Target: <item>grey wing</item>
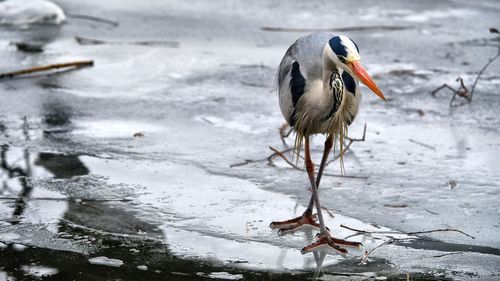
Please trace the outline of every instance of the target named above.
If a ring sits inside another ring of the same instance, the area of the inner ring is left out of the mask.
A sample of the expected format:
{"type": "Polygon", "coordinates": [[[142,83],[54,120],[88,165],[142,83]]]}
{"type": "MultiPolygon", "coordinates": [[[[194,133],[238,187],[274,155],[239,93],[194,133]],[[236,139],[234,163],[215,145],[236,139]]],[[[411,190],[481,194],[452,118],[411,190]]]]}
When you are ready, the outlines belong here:
{"type": "Polygon", "coordinates": [[[291,54],[295,44],[294,44],[289,47],[281,61],[278,69],[277,78],[278,86],[278,90],[282,87],[285,79],[290,73],[292,66],[292,59],[291,54]]]}
{"type": "Polygon", "coordinates": [[[307,81],[313,81],[317,79],[322,79],[322,57],[324,46],[333,35],[326,33],[312,33],[296,40],[287,50],[279,66],[277,77],[280,108],[284,117],[289,124],[293,127],[295,118],[296,108],[295,107],[306,89],[307,81]]]}
{"type": "Polygon", "coordinates": [[[291,52],[294,45],[292,45],[287,51],[284,56],[279,66],[277,74],[278,92],[280,109],[286,121],[290,124],[290,120],[292,113],[294,110],[291,91],[290,86],[291,75],[292,65],[293,61],[291,56],[291,52]]]}

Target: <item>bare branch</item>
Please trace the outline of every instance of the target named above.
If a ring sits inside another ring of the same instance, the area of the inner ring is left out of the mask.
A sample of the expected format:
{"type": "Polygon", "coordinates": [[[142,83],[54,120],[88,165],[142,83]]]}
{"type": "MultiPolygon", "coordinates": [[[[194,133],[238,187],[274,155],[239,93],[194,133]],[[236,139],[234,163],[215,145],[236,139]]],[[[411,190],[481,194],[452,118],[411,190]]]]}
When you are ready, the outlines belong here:
{"type": "Polygon", "coordinates": [[[432,146],[422,142],[417,141],[412,139],[407,139],[411,142],[424,147],[434,150],[436,150],[436,148],[432,146]]]}
{"type": "Polygon", "coordinates": [[[456,229],[448,228],[444,228],[446,229],[440,229],[424,231],[410,232],[409,232],[405,234],[411,235],[420,234],[424,234],[438,232],[457,232],[462,234],[472,239],[475,239],[475,237],[464,232],[460,230],[456,229]]]}
{"type": "MultiPolygon", "coordinates": [[[[496,55],[489,59],[483,67],[479,70],[473,83],[470,92],[464,83],[463,79],[459,76],[456,80],[460,85],[459,89],[455,89],[447,84],[444,84],[431,92],[431,95],[435,97],[436,93],[444,89],[448,89],[452,91],[453,94],[449,104],[450,107],[456,107],[471,103],[477,84],[479,80],[482,75],[486,70],[496,59],[500,57],[500,44],[494,44],[498,48],[496,55]],[[461,97],[466,101],[461,103],[456,104],[454,103],[457,96],[461,97]]],[[[496,28],[489,28],[490,33],[500,34],[496,28]]],[[[497,39],[500,39],[498,36],[497,39]]]]}
{"type": "Polygon", "coordinates": [[[0,74],[0,79],[11,78],[12,78],[29,74],[51,70],[65,68],[77,68],[84,67],[93,66],[94,62],[92,60],[89,60],[85,61],[79,61],[64,63],[53,64],[42,66],[38,66],[25,69],[6,73],[0,74]]]}
{"type": "Polygon", "coordinates": [[[367,126],[365,122],[364,126],[362,138],[358,139],[353,139],[348,137],[344,138],[347,139],[349,142],[345,147],[342,153],[337,155],[331,160],[327,162],[325,166],[327,166],[333,162],[337,160],[342,156],[343,157],[348,151],[351,146],[354,142],[364,142],[366,137],[366,130],[367,126]]]}
{"type": "Polygon", "coordinates": [[[285,138],[289,136],[293,130],[294,129],[289,127],[288,123],[284,123],[279,129],[280,137],[283,143],[287,148],[288,146],[288,145],[285,140],[285,138]],[[289,129],[287,133],[286,130],[288,129],[289,129]]]}
{"type": "Polygon", "coordinates": [[[457,232],[462,234],[470,238],[475,239],[475,237],[464,232],[460,230],[451,228],[439,229],[423,231],[410,232],[390,231],[370,231],[357,229],[341,224],[340,227],[353,231],[365,234],[401,234],[410,235],[423,234],[439,232],[457,232]]]}
{"type": "Polygon", "coordinates": [[[295,169],[300,170],[304,170],[294,164],[289,160],[288,159],[283,153],[276,149],[270,146],[269,147],[270,149],[275,152],[277,156],[281,157],[285,162],[295,169]]]}
{"type": "Polygon", "coordinates": [[[116,27],[120,24],[119,23],[115,21],[110,20],[98,17],[86,15],[76,14],[69,14],[68,17],[71,18],[87,20],[96,22],[103,23],[116,27]]]}
{"type": "Polygon", "coordinates": [[[452,255],[459,254],[463,254],[463,252],[461,251],[457,252],[454,252],[442,254],[440,255],[436,255],[429,258],[436,258],[452,255]]]}
{"type": "Polygon", "coordinates": [[[329,217],[333,219],[335,216],[330,210],[323,206],[321,208],[325,211],[326,211],[329,216],[329,217]]]}

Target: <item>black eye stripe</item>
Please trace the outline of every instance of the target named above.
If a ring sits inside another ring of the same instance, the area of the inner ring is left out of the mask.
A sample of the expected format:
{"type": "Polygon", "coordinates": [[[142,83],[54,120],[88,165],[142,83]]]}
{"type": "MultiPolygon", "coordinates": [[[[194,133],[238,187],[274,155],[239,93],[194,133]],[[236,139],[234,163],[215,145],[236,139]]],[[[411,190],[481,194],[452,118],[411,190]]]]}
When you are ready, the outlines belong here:
{"type": "Polygon", "coordinates": [[[344,63],[346,63],[346,58],[342,56],[338,56],[339,60],[344,63]]]}
{"type": "Polygon", "coordinates": [[[329,40],[329,44],[334,53],[338,56],[342,56],[346,57],[348,54],[346,49],[344,45],[343,45],[339,36],[334,36],[329,40]]]}

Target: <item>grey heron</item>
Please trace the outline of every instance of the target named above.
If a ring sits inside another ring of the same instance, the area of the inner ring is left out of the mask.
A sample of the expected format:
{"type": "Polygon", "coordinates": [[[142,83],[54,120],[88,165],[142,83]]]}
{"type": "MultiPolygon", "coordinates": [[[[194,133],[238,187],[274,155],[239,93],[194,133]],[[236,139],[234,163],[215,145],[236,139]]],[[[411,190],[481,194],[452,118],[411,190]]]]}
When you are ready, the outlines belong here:
{"type": "Polygon", "coordinates": [[[385,101],[384,95],[360,63],[360,56],[358,47],[348,36],[335,36],[331,34],[318,32],[309,34],[298,39],[288,48],[279,66],[278,73],[278,92],[280,109],[287,122],[296,132],[295,146],[296,154],[300,153],[300,149],[304,141],[304,151],[305,165],[312,190],[312,195],[307,208],[301,216],[290,220],[270,223],[271,228],[278,228],[282,234],[307,225],[320,229],[316,242],[303,248],[302,253],[310,252],[322,246],[327,246],[341,253],[348,253],[342,246],[360,247],[361,243],[348,241],[332,237],[324,221],[317,189],[329,154],[336,139],[340,142],[340,156],[343,150],[342,144],[347,132],[347,128],[357,115],[360,99],[359,80],[363,83],[379,97],[385,101]],[[309,139],[313,134],[323,134],[327,135],[324,147],[323,156],[319,167],[317,177],[315,177],[315,168],[311,158],[309,139]],[[316,207],[318,223],[313,212],[314,204],[316,207]]]}

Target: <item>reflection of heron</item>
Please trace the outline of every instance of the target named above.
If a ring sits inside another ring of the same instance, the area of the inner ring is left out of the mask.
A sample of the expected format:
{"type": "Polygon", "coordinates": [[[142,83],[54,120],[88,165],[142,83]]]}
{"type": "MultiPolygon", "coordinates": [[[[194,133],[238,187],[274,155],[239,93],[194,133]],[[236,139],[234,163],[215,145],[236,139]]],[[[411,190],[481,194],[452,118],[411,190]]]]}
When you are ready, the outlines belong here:
{"type": "MultiPolygon", "coordinates": [[[[13,192],[9,185],[10,179],[18,181],[21,188],[15,199],[15,204],[12,218],[8,220],[12,224],[19,224],[22,216],[25,211],[28,201],[33,193],[34,187],[30,182],[34,172],[31,154],[28,148],[23,149],[23,154],[24,166],[17,164],[18,160],[12,161],[8,161],[8,155],[11,148],[8,144],[0,144],[0,176],[6,175],[7,179],[2,184],[0,190],[0,194],[8,190],[13,192]]],[[[55,178],[70,178],[74,176],[88,175],[89,171],[77,155],[67,155],[51,153],[40,153],[34,164],[43,167],[52,174],[55,178]]],[[[30,140],[28,120],[24,117],[23,121],[22,132],[26,141],[30,140]]],[[[6,127],[2,127],[0,131],[6,135],[6,127]]]]}
{"type": "MultiPolygon", "coordinates": [[[[31,194],[34,188],[28,182],[31,175],[31,170],[30,155],[27,149],[24,152],[24,157],[26,168],[24,169],[11,165],[7,164],[7,153],[9,146],[4,144],[0,146],[0,168],[7,173],[8,178],[17,178],[22,188],[16,200],[13,215],[13,217],[8,221],[12,224],[19,224],[19,218],[25,210],[26,206],[26,200],[31,194]]],[[[9,187],[5,181],[4,183],[3,190],[7,189],[9,187]]]]}
{"type": "Polygon", "coordinates": [[[352,40],[344,36],[335,36],[325,33],[312,33],[297,40],[287,51],[280,64],[278,72],[279,101],[281,110],[287,122],[296,132],[295,148],[298,154],[303,140],[305,148],[305,163],[313,193],[309,204],[302,216],[286,221],[270,223],[272,228],[279,228],[281,233],[299,228],[304,225],[308,225],[321,228],[317,241],[302,249],[303,253],[311,251],[320,246],[328,246],[342,253],[348,252],[338,245],[354,246],[360,246],[361,244],[331,237],[323,219],[319,198],[317,191],[325,164],[335,139],[339,139],[341,156],[343,152],[343,139],[346,135],[348,126],[352,123],[357,113],[360,100],[360,93],[358,85],[359,80],[369,87],[376,95],[385,100],[384,95],[361,65],[358,47],[352,40]],[[323,156],[316,180],[314,172],[314,165],[311,159],[309,143],[309,136],[320,133],[327,135],[323,156]],[[312,211],[315,204],[317,209],[319,224],[315,220],[312,211]]]}

